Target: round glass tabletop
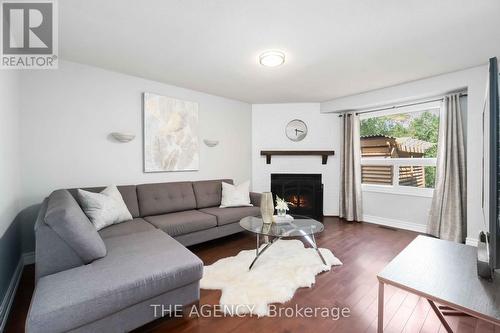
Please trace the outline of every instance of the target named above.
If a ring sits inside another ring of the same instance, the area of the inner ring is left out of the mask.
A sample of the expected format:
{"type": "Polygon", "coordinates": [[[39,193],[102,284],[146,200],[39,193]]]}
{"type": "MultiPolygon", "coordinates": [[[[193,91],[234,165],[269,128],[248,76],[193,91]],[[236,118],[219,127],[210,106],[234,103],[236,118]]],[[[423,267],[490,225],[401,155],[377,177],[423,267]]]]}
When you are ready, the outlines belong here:
{"type": "Polygon", "coordinates": [[[311,218],[302,216],[294,215],[294,219],[290,221],[278,223],[273,222],[272,224],[264,224],[261,217],[246,217],[240,220],[239,225],[246,230],[257,234],[275,237],[296,237],[316,234],[323,231],[324,227],[322,223],[311,218]]]}

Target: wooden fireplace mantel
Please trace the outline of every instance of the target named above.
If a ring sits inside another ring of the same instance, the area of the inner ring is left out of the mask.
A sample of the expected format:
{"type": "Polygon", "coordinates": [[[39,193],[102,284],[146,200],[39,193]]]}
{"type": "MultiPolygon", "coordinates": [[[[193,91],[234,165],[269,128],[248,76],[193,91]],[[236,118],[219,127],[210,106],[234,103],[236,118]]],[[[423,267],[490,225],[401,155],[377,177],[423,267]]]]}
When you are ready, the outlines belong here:
{"type": "Polygon", "coordinates": [[[327,164],[328,156],[334,156],[334,150],[329,151],[325,150],[268,150],[264,150],[260,152],[261,156],[266,156],[266,164],[271,164],[271,159],[273,155],[284,156],[321,156],[323,165],[327,164]]]}

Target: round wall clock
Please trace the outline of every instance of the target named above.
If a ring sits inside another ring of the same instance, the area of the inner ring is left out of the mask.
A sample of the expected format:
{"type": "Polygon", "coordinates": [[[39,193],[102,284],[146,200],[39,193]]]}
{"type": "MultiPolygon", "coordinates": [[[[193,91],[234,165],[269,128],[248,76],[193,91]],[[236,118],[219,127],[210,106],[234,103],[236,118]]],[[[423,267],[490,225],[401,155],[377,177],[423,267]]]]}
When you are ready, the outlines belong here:
{"type": "Polygon", "coordinates": [[[291,141],[295,141],[295,142],[303,140],[306,136],[308,131],[307,126],[304,121],[297,119],[293,119],[295,120],[291,120],[286,126],[286,130],[285,128],[286,135],[291,141]]]}

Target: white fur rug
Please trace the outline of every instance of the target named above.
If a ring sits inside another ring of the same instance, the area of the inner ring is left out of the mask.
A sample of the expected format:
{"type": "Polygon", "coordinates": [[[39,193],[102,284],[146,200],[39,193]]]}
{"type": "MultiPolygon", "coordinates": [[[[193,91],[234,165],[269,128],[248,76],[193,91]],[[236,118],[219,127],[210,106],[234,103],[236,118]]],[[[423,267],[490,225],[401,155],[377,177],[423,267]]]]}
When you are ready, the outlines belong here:
{"type": "Polygon", "coordinates": [[[211,265],[204,267],[204,275],[200,282],[201,289],[219,289],[223,292],[219,303],[227,314],[238,314],[249,313],[261,316],[268,315],[268,305],[272,303],[283,303],[291,300],[296,290],[301,287],[311,287],[315,282],[315,276],[322,272],[330,270],[331,266],[343,264],[333,254],[330,250],[322,248],[320,250],[328,265],[324,265],[316,252],[313,248],[305,248],[301,240],[278,240],[263,253],[249,272],[248,268],[256,254],[256,250],[245,250],[232,257],[223,258],[211,265]]]}

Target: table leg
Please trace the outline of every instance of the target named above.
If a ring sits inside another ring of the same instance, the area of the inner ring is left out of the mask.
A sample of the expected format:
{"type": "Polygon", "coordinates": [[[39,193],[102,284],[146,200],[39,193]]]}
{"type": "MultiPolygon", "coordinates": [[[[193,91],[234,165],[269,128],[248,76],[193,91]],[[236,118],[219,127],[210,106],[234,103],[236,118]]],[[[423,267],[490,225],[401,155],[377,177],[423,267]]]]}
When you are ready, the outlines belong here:
{"type": "Polygon", "coordinates": [[[313,247],[319,256],[324,265],[327,265],[326,261],[321,253],[318,248],[314,237],[314,234],[311,234],[310,236],[305,233],[306,232],[301,231],[302,235],[303,233],[303,238],[313,247]]]}
{"type": "Polygon", "coordinates": [[[435,313],[438,317],[443,326],[448,333],[454,333],[449,325],[441,312],[435,304],[434,302],[428,299],[427,300],[435,313]]]}
{"type": "Polygon", "coordinates": [[[257,233],[256,236],[256,256],[258,256],[259,252],[260,242],[259,233],[257,233]]]}
{"type": "Polygon", "coordinates": [[[311,234],[311,237],[313,241],[314,247],[317,253],[321,259],[324,265],[327,265],[326,261],[320,251],[318,247],[317,246],[317,245],[314,234],[311,234]]]}
{"type": "Polygon", "coordinates": [[[383,313],[384,315],[384,283],[380,281],[379,280],[378,299],[378,327],[377,331],[378,333],[382,333],[383,332],[384,324],[383,313]]]}
{"type": "Polygon", "coordinates": [[[257,247],[257,252],[256,256],[249,267],[249,270],[251,270],[258,258],[273,244],[278,240],[282,238],[281,237],[277,237],[273,239],[262,249],[263,250],[259,252],[257,247]]]}

